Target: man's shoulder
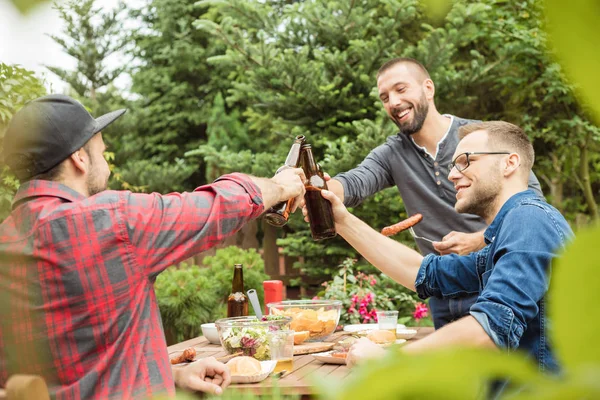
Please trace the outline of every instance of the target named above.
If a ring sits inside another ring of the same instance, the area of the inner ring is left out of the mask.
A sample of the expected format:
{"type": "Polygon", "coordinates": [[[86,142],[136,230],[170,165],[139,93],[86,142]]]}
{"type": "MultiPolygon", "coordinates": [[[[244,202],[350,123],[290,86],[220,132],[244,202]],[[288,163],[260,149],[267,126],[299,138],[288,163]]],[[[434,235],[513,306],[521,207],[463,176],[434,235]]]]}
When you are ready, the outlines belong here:
{"type": "Polygon", "coordinates": [[[452,115],[453,119],[454,117],[454,122],[457,127],[458,127],[474,123],[478,123],[483,121],[479,120],[462,118],[457,116],[456,116],[452,115]]]}
{"type": "Polygon", "coordinates": [[[390,151],[395,151],[404,149],[407,145],[407,138],[400,133],[395,133],[397,134],[387,136],[384,142],[378,145],[370,151],[371,155],[384,153],[390,151]]]}
{"type": "Polygon", "coordinates": [[[556,236],[563,242],[573,235],[573,233],[568,223],[562,214],[553,206],[548,203],[542,198],[538,196],[529,196],[520,200],[506,215],[502,224],[504,232],[509,235],[516,234],[521,235],[525,235],[533,229],[540,234],[547,236],[556,236]]]}

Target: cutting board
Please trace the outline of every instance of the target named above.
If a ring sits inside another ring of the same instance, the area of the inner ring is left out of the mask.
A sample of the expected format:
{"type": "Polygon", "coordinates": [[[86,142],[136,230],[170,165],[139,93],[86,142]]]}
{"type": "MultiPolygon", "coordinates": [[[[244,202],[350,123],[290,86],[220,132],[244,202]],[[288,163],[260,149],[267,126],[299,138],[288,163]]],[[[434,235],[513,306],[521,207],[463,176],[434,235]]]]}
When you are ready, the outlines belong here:
{"type": "Polygon", "coordinates": [[[310,343],[305,343],[298,345],[294,345],[294,355],[299,355],[315,353],[324,352],[329,350],[333,347],[335,343],[323,342],[308,342],[310,343]]]}

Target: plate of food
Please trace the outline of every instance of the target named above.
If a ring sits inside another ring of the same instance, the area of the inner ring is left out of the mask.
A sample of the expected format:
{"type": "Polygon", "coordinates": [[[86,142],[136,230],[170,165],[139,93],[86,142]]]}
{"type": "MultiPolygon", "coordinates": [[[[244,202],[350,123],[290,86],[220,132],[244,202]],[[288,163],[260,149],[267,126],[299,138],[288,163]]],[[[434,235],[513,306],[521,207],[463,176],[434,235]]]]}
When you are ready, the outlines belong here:
{"type": "Polygon", "coordinates": [[[313,357],[319,361],[330,364],[336,364],[345,365],[346,363],[347,351],[339,350],[330,351],[312,354],[313,357]]]}
{"type": "Polygon", "coordinates": [[[254,358],[246,356],[240,356],[232,359],[226,364],[229,368],[231,373],[231,383],[255,383],[260,382],[267,378],[273,371],[277,362],[273,360],[265,361],[259,361],[254,358]]]}

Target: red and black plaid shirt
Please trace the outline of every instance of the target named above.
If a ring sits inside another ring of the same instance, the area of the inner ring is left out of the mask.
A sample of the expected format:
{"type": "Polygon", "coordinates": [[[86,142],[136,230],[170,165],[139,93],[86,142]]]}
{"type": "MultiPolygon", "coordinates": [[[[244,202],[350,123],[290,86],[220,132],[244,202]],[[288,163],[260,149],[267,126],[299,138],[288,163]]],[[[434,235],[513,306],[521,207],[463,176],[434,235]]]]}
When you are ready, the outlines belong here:
{"type": "Polygon", "coordinates": [[[157,394],[174,394],[174,386],[166,344],[153,286],[157,273],[215,245],[238,230],[249,220],[261,214],[263,208],[260,190],[243,174],[232,174],[223,177],[213,184],[200,187],[191,193],[162,195],[154,194],[135,194],[124,191],[107,191],[87,198],[63,185],[47,181],[31,181],[21,186],[14,200],[12,213],[0,226],[0,387],[4,387],[9,376],[15,373],[38,374],[46,378],[53,396],[59,399],[149,398],[157,394]]]}

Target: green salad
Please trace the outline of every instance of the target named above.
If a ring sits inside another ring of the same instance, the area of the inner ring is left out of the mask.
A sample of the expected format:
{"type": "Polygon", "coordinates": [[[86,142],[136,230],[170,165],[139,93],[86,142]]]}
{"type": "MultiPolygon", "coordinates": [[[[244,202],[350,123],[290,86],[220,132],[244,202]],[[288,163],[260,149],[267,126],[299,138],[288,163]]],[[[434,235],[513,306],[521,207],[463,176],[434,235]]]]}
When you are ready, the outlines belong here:
{"type": "MultiPolygon", "coordinates": [[[[280,330],[279,326],[270,325],[272,326],[266,325],[262,326],[234,327],[224,329],[222,336],[225,349],[231,354],[243,351],[243,355],[253,357],[260,361],[270,360],[270,352],[268,340],[268,332],[280,330]]],[[[266,321],[282,319],[280,316],[266,316],[261,319],[266,321]]]]}

